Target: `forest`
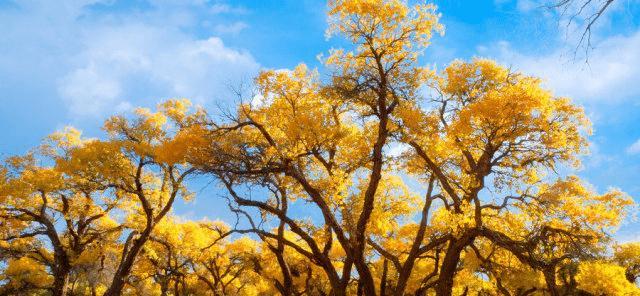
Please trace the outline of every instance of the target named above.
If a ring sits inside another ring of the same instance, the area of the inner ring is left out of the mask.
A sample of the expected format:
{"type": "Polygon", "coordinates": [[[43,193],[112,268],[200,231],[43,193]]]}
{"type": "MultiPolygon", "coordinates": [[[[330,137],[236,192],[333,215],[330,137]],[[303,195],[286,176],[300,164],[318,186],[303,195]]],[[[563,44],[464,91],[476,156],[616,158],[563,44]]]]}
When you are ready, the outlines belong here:
{"type": "Polygon", "coordinates": [[[640,242],[618,243],[614,233],[635,207],[632,197],[614,187],[602,193],[576,175],[582,156],[589,152],[590,122],[582,107],[542,86],[542,80],[489,59],[456,60],[439,71],[422,65],[420,58],[434,35],[445,33],[436,6],[424,3],[412,5],[400,0],[331,0],[328,5],[328,36],[346,41],[344,47],[324,53],[321,71],[301,64],[290,70],[263,70],[254,80],[251,96],[238,95],[231,110],[208,110],[186,99],[167,100],[153,109],[143,108],[110,117],[103,123],[104,137],[86,137],[72,126],[53,133],[26,153],[5,158],[0,166],[0,295],[334,295],[515,295],[640,295],[640,242]],[[172,211],[178,199],[188,202],[212,198],[236,219],[187,220],[172,211]],[[221,192],[221,196],[199,195],[195,180],[209,182],[221,192]]]}

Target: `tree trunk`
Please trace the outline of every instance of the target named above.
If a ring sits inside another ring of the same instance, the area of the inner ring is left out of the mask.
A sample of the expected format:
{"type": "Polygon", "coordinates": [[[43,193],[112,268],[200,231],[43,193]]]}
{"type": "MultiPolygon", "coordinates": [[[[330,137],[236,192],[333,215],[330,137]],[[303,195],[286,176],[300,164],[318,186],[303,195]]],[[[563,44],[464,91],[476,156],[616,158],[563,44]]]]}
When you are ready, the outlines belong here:
{"type": "MultiPolygon", "coordinates": [[[[278,228],[278,236],[277,247],[271,248],[272,251],[276,257],[279,266],[282,274],[283,280],[279,289],[282,296],[288,296],[293,295],[293,281],[290,268],[286,261],[284,257],[285,246],[284,244],[285,226],[285,222],[281,221],[278,228]]],[[[285,198],[282,202],[283,206],[283,211],[286,212],[288,208],[288,204],[285,198]]]]}
{"type": "Polygon", "coordinates": [[[179,281],[177,278],[174,282],[174,296],[178,296],[181,295],[180,292],[179,285],[179,281]]]}
{"type": "MultiPolygon", "coordinates": [[[[432,201],[431,196],[433,188],[433,177],[429,182],[428,191],[422,211],[421,219],[418,231],[406,260],[402,267],[398,272],[399,274],[394,295],[397,296],[403,296],[405,293],[406,286],[412,272],[416,260],[419,254],[419,250],[425,235],[427,223],[428,223],[428,215],[432,201]]],[[[385,258],[385,272],[387,267],[387,261],[385,258]]],[[[380,296],[383,296],[382,291],[380,296]]]]}
{"type": "Polygon", "coordinates": [[[52,296],[67,296],[68,284],[69,280],[70,268],[65,267],[61,267],[55,272],[53,285],[52,290],[52,296]]]}
{"type": "Polygon", "coordinates": [[[363,285],[359,280],[356,293],[357,296],[363,296],[364,294],[364,289],[363,285]]]}
{"type": "Polygon", "coordinates": [[[358,273],[360,277],[358,282],[362,287],[364,294],[368,296],[376,296],[375,290],[375,286],[373,278],[369,268],[363,258],[357,258],[355,264],[358,273]]]}
{"type": "Polygon", "coordinates": [[[543,271],[544,277],[547,285],[547,289],[548,289],[551,296],[559,296],[560,294],[557,288],[555,267],[548,267],[550,268],[545,268],[543,271]]]}
{"type": "MultiPolygon", "coordinates": [[[[367,233],[367,226],[375,206],[375,195],[378,189],[382,176],[382,169],[384,160],[383,153],[383,149],[386,143],[388,136],[387,126],[389,118],[389,112],[386,100],[386,75],[381,75],[381,81],[384,86],[379,95],[378,100],[379,120],[377,138],[372,150],[372,164],[369,182],[364,195],[362,209],[356,225],[355,241],[355,245],[353,249],[354,262],[359,276],[359,281],[366,296],[376,296],[375,284],[370,270],[366,263],[365,252],[367,233]]],[[[380,65],[380,60],[377,64],[380,65]]]]}
{"type": "Polygon", "coordinates": [[[341,284],[334,287],[332,287],[330,295],[333,296],[346,296],[347,294],[346,289],[347,291],[347,289],[346,285],[343,285],[341,284]]]}
{"type": "Polygon", "coordinates": [[[383,271],[381,280],[380,285],[380,296],[385,296],[386,292],[387,277],[388,271],[388,260],[386,259],[384,259],[383,266],[383,271]]]}
{"type": "Polygon", "coordinates": [[[625,272],[625,276],[628,282],[635,284],[637,277],[635,273],[632,271],[634,270],[633,267],[629,267],[625,272]]]}
{"type": "Polygon", "coordinates": [[[52,296],[66,296],[68,292],[69,275],[71,270],[71,264],[67,252],[60,239],[53,223],[53,222],[44,217],[39,221],[44,224],[47,230],[47,235],[53,247],[54,254],[54,266],[51,267],[53,272],[54,280],[52,288],[52,296]]]}
{"type": "Polygon", "coordinates": [[[473,242],[475,235],[470,233],[466,233],[459,239],[452,239],[449,243],[446,253],[441,266],[438,281],[435,287],[436,296],[451,296],[454,282],[454,278],[456,273],[461,253],[464,249],[466,247],[473,242]]]}
{"type": "Polygon", "coordinates": [[[166,296],[168,291],[168,282],[167,284],[166,280],[162,280],[160,283],[161,292],[161,296],[166,296]]]}
{"type": "Polygon", "coordinates": [[[451,296],[456,270],[460,257],[462,249],[457,246],[458,241],[451,241],[453,245],[448,248],[442,264],[440,270],[438,279],[438,283],[435,287],[436,295],[439,296],[451,296]]]}
{"type": "Polygon", "coordinates": [[[126,283],[125,279],[128,277],[131,271],[139,253],[143,246],[147,241],[151,231],[152,230],[148,229],[138,238],[133,240],[134,242],[131,248],[126,254],[124,258],[115,273],[112,282],[110,286],[103,296],[120,296],[124,287],[126,283]]]}

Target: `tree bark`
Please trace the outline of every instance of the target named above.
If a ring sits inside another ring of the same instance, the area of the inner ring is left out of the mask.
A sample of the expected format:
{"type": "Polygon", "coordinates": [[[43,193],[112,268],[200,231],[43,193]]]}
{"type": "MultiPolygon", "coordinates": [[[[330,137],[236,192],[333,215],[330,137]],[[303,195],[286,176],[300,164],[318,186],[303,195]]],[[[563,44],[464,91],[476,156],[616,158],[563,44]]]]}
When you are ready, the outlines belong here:
{"type": "MultiPolygon", "coordinates": [[[[425,199],[425,203],[423,207],[418,231],[414,240],[410,251],[405,262],[400,270],[394,295],[397,296],[403,296],[405,293],[406,286],[412,272],[416,260],[419,255],[419,250],[425,236],[429,212],[432,202],[432,193],[434,181],[433,178],[429,181],[429,185],[427,195],[425,199]]],[[[385,269],[387,262],[385,259],[385,269]]]]}
{"type": "Polygon", "coordinates": [[[71,264],[67,253],[58,235],[52,222],[46,219],[42,219],[43,223],[47,228],[47,235],[51,241],[54,251],[54,265],[52,268],[54,275],[54,281],[52,287],[52,295],[57,296],[66,296],[67,294],[69,279],[69,275],[71,271],[71,264]]]}
{"type": "Polygon", "coordinates": [[[380,296],[385,296],[386,292],[387,277],[388,269],[388,260],[386,259],[384,259],[383,266],[383,271],[380,286],[380,296]]]}
{"type": "Polygon", "coordinates": [[[559,296],[560,294],[557,288],[555,267],[548,267],[550,268],[545,268],[543,271],[544,277],[547,285],[547,289],[548,289],[551,296],[559,296]]]}
{"type": "Polygon", "coordinates": [[[451,239],[441,266],[437,284],[435,287],[436,296],[451,296],[454,282],[454,278],[457,271],[457,267],[460,260],[461,253],[466,247],[472,243],[475,237],[475,234],[467,232],[460,239],[451,239]]]}
{"type": "MultiPolygon", "coordinates": [[[[382,172],[383,158],[382,151],[388,137],[387,128],[387,120],[386,113],[381,113],[383,114],[378,127],[378,137],[374,147],[372,155],[373,163],[368,186],[365,192],[362,211],[357,222],[356,230],[355,245],[353,255],[354,264],[360,277],[359,282],[362,286],[364,293],[368,296],[372,296],[376,295],[373,277],[364,257],[366,242],[366,229],[375,205],[375,195],[380,183],[382,172]]],[[[386,108],[386,104],[380,103],[380,109],[386,108]]]]}
{"type": "Polygon", "coordinates": [[[54,280],[52,288],[52,296],[66,296],[67,294],[70,270],[68,266],[57,267],[54,276],[54,280]]]}
{"type": "Polygon", "coordinates": [[[111,284],[107,291],[105,292],[104,296],[120,296],[126,282],[125,279],[130,273],[132,269],[136,259],[143,246],[149,238],[152,229],[146,229],[138,238],[134,239],[134,242],[131,248],[126,254],[118,268],[115,273],[111,284]]]}
{"type": "Polygon", "coordinates": [[[438,283],[435,287],[436,295],[439,296],[452,296],[453,281],[456,271],[462,249],[459,245],[459,241],[451,241],[451,246],[447,249],[442,265],[440,269],[440,273],[438,279],[438,283]]]}

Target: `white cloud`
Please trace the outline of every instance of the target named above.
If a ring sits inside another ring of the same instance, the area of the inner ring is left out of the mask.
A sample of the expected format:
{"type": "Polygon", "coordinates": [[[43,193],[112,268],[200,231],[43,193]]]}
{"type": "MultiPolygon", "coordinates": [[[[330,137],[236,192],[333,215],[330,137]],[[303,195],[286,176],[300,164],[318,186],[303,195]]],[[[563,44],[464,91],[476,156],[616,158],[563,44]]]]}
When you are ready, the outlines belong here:
{"type": "Polygon", "coordinates": [[[217,34],[228,33],[238,34],[246,26],[239,22],[223,21],[220,13],[238,14],[245,10],[220,1],[198,0],[185,1],[165,0],[149,0],[151,9],[109,12],[110,2],[105,0],[53,1],[40,0],[23,2],[7,8],[0,8],[0,77],[10,78],[4,86],[0,81],[0,88],[5,94],[16,90],[7,87],[14,85],[24,85],[30,80],[29,86],[38,89],[43,95],[38,98],[28,98],[32,102],[39,100],[60,100],[73,118],[104,115],[129,109],[133,106],[154,104],[160,100],[172,97],[187,97],[201,104],[228,97],[227,87],[251,77],[259,69],[259,65],[247,51],[227,47],[219,36],[195,36],[192,31],[213,32],[201,27],[204,20],[222,28],[226,28],[226,32],[212,31],[217,34]],[[100,2],[100,8],[96,11],[92,5],[100,2]]]}
{"type": "Polygon", "coordinates": [[[225,13],[244,14],[248,12],[245,8],[237,6],[232,6],[227,4],[221,3],[215,3],[210,9],[211,12],[216,14],[219,13],[225,13]]]}
{"type": "Polygon", "coordinates": [[[631,99],[640,95],[640,86],[637,82],[640,73],[640,31],[628,36],[611,36],[601,41],[596,49],[590,53],[589,63],[587,64],[572,60],[568,57],[566,48],[560,48],[547,55],[528,55],[517,52],[508,42],[503,41],[491,46],[478,47],[478,51],[481,55],[493,57],[517,70],[543,78],[546,85],[560,95],[570,96],[577,100],[585,102],[610,102],[631,99]]]}
{"type": "Polygon", "coordinates": [[[388,152],[387,152],[389,156],[398,157],[402,155],[402,154],[406,152],[411,148],[409,145],[402,143],[395,143],[388,147],[388,152]]]}
{"type": "Polygon", "coordinates": [[[70,111],[75,114],[99,114],[107,106],[113,106],[117,99],[122,94],[122,88],[119,81],[111,77],[107,77],[97,71],[93,65],[88,67],[76,70],[69,74],[61,80],[59,91],[60,95],[67,101],[70,111]]]}
{"type": "Polygon", "coordinates": [[[540,7],[540,3],[536,3],[535,1],[531,0],[518,0],[516,5],[518,10],[521,12],[529,12],[535,9],[539,9],[540,7]]]}
{"type": "Polygon", "coordinates": [[[626,151],[627,151],[628,154],[639,154],[640,152],[640,139],[638,139],[638,140],[629,146],[626,151]]]}
{"type": "Polygon", "coordinates": [[[608,153],[603,152],[600,146],[597,142],[593,141],[589,141],[589,145],[588,146],[589,150],[589,154],[583,157],[583,161],[584,169],[591,169],[595,170],[602,169],[603,165],[607,165],[616,161],[615,156],[607,154],[608,153]]]}
{"type": "Polygon", "coordinates": [[[128,101],[130,105],[154,103],[158,100],[174,97],[186,97],[202,104],[217,99],[222,99],[228,86],[253,75],[259,66],[250,54],[225,47],[223,41],[215,36],[205,39],[194,39],[178,31],[172,31],[142,24],[135,24],[118,27],[105,27],[94,31],[95,35],[88,37],[86,47],[79,57],[78,66],[60,80],[58,84],[59,95],[70,105],[70,110],[76,114],[92,115],[100,112],[113,111],[113,106],[128,101]]]}
{"type": "Polygon", "coordinates": [[[221,34],[230,34],[234,35],[239,33],[243,30],[247,28],[248,28],[248,24],[239,21],[231,24],[219,24],[214,27],[215,31],[221,34]]]}

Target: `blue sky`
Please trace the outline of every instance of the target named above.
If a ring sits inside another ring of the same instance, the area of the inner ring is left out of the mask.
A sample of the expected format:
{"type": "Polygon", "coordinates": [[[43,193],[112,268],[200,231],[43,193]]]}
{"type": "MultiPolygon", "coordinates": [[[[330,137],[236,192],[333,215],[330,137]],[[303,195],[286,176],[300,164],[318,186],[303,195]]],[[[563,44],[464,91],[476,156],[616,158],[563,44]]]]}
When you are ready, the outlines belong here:
{"type": "MultiPolygon", "coordinates": [[[[247,82],[262,68],[292,68],[301,61],[318,68],[317,55],[339,45],[341,41],[325,38],[325,2],[318,0],[128,0],[28,0],[22,1],[0,0],[0,157],[24,152],[36,145],[48,134],[67,125],[74,125],[90,136],[99,136],[102,119],[113,113],[125,112],[136,106],[152,106],[169,97],[187,97],[202,105],[212,107],[221,102],[232,102],[230,88],[247,82]]],[[[593,31],[594,50],[589,54],[589,65],[580,56],[573,60],[574,38],[580,28],[564,25],[565,19],[548,10],[540,8],[541,0],[443,0],[437,2],[446,30],[444,37],[436,37],[420,62],[441,69],[454,58],[469,59],[475,56],[493,58],[514,69],[543,77],[546,85],[560,95],[569,96],[585,108],[594,124],[590,155],[584,158],[583,169],[577,173],[602,191],[610,187],[618,187],[640,200],[640,0],[618,0],[593,31]]],[[[176,213],[197,218],[227,216],[222,200],[210,197],[217,193],[214,187],[201,190],[196,205],[178,205],[176,213]]],[[[616,235],[622,240],[640,240],[640,223],[630,218],[616,235]]]]}

